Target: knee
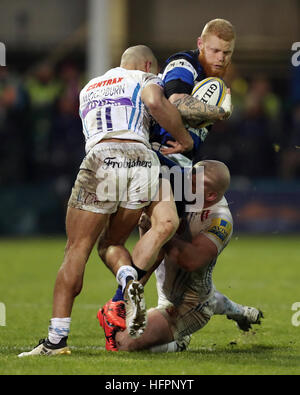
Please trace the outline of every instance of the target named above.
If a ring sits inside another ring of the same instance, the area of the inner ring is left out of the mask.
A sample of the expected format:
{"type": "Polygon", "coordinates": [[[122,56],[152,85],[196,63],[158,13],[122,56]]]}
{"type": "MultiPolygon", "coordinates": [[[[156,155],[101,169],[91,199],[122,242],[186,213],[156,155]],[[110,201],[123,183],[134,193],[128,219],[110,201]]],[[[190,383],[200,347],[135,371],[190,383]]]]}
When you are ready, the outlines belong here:
{"type": "Polygon", "coordinates": [[[90,253],[93,246],[89,240],[81,239],[71,239],[69,238],[66,245],[65,250],[65,257],[67,257],[75,255],[79,256],[83,258],[88,257],[90,253]]]}
{"type": "Polygon", "coordinates": [[[128,351],[126,352],[134,351],[138,351],[138,346],[137,348],[138,342],[137,343],[136,339],[132,339],[126,331],[122,332],[118,332],[116,336],[116,341],[117,347],[119,351],[128,351]]]}
{"type": "Polygon", "coordinates": [[[100,258],[104,263],[105,261],[105,259],[108,248],[107,245],[100,243],[99,243],[97,247],[98,254],[100,258]]]}
{"type": "Polygon", "coordinates": [[[80,294],[83,286],[83,272],[79,272],[72,270],[72,269],[68,263],[68,262],[64,261],[58,272],[57,280],[57,284],[74,297],[74,298],[80,294]]]}
{"type": "Polygon", "coordinates": [[[83,287],[83,282],[81,278],[80,279],[76,279],[76,280],[72,285],[72,294],[74,298],[78,296],[80,294],[83,287]]]}
{"type": "Polygon", "coordinates": [[[162,241],[163,240],[169,240],[176,232],[179,226],[179,219],[177,215],[175,216],[176,215],[172,216],[169,216],[166,218],[159,219],[159,220],[154,227],[158,234],[162,241]]]}
{"type": "Polygon", "coordinates": [[[75,297],[81,293],[83,283],[83,279],[85,268],[90,252],[89,246],[85,243],[75,242],[68,240],[65,249],[65,253],[63,263],[59,270],[59,278],[62,285],[72,293],[73,296],[75,297]]]}

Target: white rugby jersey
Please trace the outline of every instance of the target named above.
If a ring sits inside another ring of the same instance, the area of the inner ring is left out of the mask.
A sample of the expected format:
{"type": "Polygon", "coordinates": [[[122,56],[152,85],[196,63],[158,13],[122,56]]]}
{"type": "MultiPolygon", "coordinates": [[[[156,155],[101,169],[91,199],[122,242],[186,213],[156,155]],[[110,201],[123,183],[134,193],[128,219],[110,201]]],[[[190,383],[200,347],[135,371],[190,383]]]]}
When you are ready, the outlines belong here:
{"type": "MultiPolygon", "coordinates": [[[[193,272],[188,272],[172,261],[166,256],[164,260],[155,272],[157,280],[157,287],[160,305],[170,302],[177,306],[184,301],[203,303],[209,298],[213,290],[212,273],[214,267],[217,259],[215,259],[206,267],[193,272]]],[[[182,235],[183,240],[190,241],[199,234],[202,233],[212,241],[217,246],[218,256],[230,241],[232,234],[233,221],[225,196],[221,201],[214,205],[199,212],[190,213],[182,221],[186,221],[184,231],[182,235]]]]}
{"type": "Polygon", "coordinates": [[[86,153],[96,144],[103,139],[112,138],[138,140],[150,147],[149,142],[149,129],[150,115],[141,99],[141,92],[147,85],[152,83],[163,87],[162,79],[153,74],[144,72],[137,70],[129,70],[119,67],[110,70],[103,75],[93,79],[81,90],[80,94],[79,113],[82,120],[83,130],[86,143],[86,153]]]}

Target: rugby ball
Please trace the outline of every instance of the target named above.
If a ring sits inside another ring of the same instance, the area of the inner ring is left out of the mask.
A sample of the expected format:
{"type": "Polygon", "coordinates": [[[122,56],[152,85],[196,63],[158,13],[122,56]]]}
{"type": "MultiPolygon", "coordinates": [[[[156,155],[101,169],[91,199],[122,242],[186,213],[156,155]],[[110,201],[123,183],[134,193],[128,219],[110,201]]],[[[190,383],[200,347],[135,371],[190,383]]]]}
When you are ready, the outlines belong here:
{"type": "MultiPolygon", "coordinates": [[[[215,77],[210,77],[201,81],[195,85],[191,95],[196,98],[202,102],[206,104],[217,106],[221,106],[224,100],[226,93],[227,88],[223,80],[219,78],[215,77]]],[[[197,128],[203,128],[212,123],[206,121],[197,126],[197,128]]]]}

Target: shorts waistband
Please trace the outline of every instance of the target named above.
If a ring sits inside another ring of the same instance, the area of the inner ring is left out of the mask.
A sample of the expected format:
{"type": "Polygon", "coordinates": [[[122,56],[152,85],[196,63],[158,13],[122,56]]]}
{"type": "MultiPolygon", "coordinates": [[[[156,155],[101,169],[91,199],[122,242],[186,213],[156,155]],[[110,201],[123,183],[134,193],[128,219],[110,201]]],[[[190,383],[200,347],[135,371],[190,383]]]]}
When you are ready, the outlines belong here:
{"type": "Polygon", "coordinates": [[[142,142],[134,141],[136,142],[121,142],[123,143],[117,142],[107,142],[103,141],[103,142],[97,144],[92,148],[90,152],[101,151],[108,149],[112,149],[112,148],[117,150],[126,151],[134,150],[142,148],[149,152],[149,148],[142,142]]]}

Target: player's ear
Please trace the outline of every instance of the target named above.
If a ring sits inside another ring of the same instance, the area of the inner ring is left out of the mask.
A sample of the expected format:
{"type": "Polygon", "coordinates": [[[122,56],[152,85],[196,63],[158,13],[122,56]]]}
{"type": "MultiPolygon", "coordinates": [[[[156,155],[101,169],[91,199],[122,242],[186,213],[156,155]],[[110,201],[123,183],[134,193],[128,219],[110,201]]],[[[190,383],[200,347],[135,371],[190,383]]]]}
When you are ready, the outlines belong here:
{"type": "Polygon", "coordinates": [[[146,61],[145,64],[145,70],[148,74],[149,73],[151,72],[152,62],[150,61],[146,61]]]}
{"type": "Polygon", "coordinates": [[[206,201],[210,202],[211,203],[215,201],[215,199],[216,201],[218,197],[218,193],[216,192],[214,192],[210,191],[212,192],[208,192],[206,196],[206,201]]]}
{"type": "Polygon", "coordinates": [[[200,37],[198,37],[197,42],[197,46],[200,52],[202,50],[203,46],[203,39],[200,37]]]}

